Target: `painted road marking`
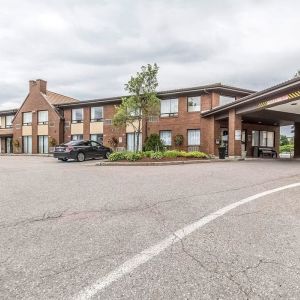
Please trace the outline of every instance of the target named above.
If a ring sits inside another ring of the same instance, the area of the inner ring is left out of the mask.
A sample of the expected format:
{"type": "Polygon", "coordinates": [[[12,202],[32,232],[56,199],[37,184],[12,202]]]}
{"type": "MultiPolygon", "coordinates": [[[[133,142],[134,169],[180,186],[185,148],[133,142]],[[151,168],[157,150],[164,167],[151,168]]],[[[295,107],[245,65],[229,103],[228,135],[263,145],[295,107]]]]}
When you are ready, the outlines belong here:
{"type": "Polygon", "coordinates": [[[195,222],[188,225],[174,233],[155,245],[144,250],[130,259],[126,261],[120,266],[95,282],[95,283],[81,291],[74,299],[79,300],[89,300],[99,292],[127,274],[131,273],[136,268],[152,259],[154,257],[158,255],[172,245],[178,242],[182,239],[205,225],[229,212],[230,211],[240,206],[262,197],[278,192],[300,186],[300,182],[291,184],[256,194],[224,207],[202,218],[195,222]]]}

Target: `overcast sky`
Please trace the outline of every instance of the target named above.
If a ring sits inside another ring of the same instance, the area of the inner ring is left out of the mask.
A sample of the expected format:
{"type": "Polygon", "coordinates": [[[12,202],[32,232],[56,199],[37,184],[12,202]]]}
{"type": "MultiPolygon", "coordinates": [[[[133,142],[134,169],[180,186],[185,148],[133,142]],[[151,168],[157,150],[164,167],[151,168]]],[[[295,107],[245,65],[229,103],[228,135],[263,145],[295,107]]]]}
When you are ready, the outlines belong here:
{"type": "Polygon", "coordinates": [[[48,80],[48,89],[77,98],[81,100],[124,94],[124,83],[144,64],[157,62],[160,68],[159,85],[160,90],[193,86],[217,82],[252,89],[261,89],[291,78],[300,66],[300,55],[299,22],[300,0],[277,1],[259,0],[219,0],[167,0],[152,1],[116,0],[112,1],[92,0],[49,0],[45,1],[35,0],[1,0],[0,17],[0,109],[16,107],[23,101],[28,91],[28,80],[40,78],[48,80]]]}

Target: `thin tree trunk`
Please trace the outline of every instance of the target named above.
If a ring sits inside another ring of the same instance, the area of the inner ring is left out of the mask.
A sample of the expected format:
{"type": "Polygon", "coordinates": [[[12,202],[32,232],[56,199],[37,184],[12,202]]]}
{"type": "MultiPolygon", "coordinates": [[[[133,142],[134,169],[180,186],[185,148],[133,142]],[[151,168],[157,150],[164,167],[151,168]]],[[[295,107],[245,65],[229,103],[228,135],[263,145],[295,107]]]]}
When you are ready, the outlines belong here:
{"type": "Polygon", "coordinates": [[[139,142],[140,138],[141,124],[141,118],[139,118],[138,121],[138,126],[137,137],[136,152],[140,151],[139,150],[139,142]]]}

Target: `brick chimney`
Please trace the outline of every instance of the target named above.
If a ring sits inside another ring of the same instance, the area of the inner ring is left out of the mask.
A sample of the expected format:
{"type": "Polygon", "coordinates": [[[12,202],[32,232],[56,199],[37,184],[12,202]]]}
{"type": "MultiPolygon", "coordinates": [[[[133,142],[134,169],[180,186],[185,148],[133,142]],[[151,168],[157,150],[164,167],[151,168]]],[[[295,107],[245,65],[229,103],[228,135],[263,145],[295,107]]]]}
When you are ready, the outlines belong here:
{"type": "Polygon", "coordinates": [[[38,80],[30,80],[29,83],[29,92],[31,92],[35,90],[35,91],[44,93],[45,94],[46,94],[47,88],[47,81],[45,81],[41,79],[36,79],[38,80]]]}

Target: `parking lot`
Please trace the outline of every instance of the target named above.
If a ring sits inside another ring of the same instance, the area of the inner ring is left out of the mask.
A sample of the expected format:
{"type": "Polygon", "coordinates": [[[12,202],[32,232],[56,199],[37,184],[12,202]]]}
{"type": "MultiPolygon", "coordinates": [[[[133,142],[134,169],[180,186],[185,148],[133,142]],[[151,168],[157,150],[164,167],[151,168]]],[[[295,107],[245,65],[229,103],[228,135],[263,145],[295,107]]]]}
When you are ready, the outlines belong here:
{"type": "Polygon", "coordinates": [[[1,156],[0,161],[0,271],[1,299],[260,299],[300,299],[300,189],[300,162],[272,160],[195,164],[190,165],[139,167],[96,166],[94,161],[81,163],[71,162],[63,163],[48,157],[25,157],[1,156]]]}

